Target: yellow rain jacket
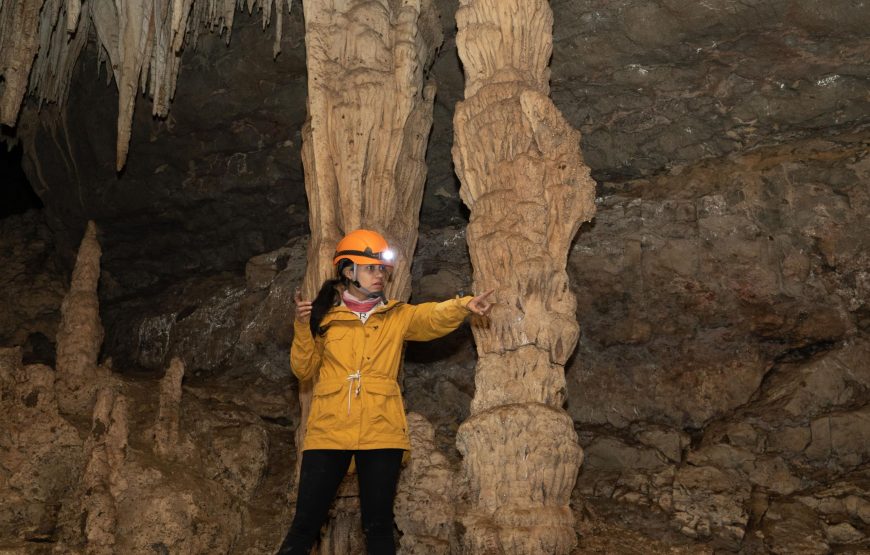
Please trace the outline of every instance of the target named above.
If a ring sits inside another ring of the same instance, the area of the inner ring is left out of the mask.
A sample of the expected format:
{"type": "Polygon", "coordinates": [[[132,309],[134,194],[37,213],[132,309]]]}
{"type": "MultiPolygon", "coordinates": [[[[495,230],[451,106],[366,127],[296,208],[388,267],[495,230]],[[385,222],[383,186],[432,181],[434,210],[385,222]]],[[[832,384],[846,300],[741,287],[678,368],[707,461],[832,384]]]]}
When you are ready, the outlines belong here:
{"type": "Polygon", "coordinates": [[[470,312],[466,307],[472,296],[415,305],[392,301],[377,308],[363,324],[358,316],[343,305],[332,308],[320,324],[327,332],[313,339],[308,323],[295,322],[290,361],[293,372],[301,382],[311,378],[319,371],[319,378],[314,388],[303,449],[331,449],[354,450],[389,448],[410,449],[405,411],[397,378],[405,340],[424,341],[441,337],[456,329],[470,312]]]}

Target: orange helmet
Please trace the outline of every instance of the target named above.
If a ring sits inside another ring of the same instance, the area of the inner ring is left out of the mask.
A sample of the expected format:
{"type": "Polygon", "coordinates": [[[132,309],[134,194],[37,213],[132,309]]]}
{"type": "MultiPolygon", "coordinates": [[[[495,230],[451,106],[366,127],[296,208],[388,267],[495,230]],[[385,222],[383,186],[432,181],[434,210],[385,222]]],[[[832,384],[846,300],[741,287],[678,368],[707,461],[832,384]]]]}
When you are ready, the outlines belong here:
{"type": "Polygon", "coordinates": [[[394,254],[387,242],[379,233],[369,230],[359,229],[349,233],[338,242],[332,264],[337,265],[341,259],[348,259],[357,264],[379,264],[389,267],[394,267],[394,254]]]}

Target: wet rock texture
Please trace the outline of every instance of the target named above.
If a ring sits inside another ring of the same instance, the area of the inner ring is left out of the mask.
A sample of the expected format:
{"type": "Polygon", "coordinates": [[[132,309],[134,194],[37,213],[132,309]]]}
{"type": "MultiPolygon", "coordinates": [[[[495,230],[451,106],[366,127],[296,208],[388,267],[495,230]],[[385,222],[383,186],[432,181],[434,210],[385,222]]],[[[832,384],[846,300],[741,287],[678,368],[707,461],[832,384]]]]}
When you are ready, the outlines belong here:
{"type": "MultiPolygon", "coordinates": [[[[861,553],[870,549],[868,270],[870,151],[868,79],[870,4],[851,0],[767,0],[706,2],[565,0],[555,1],[551,96],[572,127],[581,130],[583,157],[598,182],[595,220],[582,228],[567,257],[567,273],[578,304],[579,347],[566,366],[567,406],[586,458],[571,499],[580,553],[861,553]]],[[[51,105],[23,111],[19,129],[30,126],[28,175],[47,208],[1,221],[0,334],[3,346],[0,363],[0,549],[13,553],[66,552],[271,553],[290,519],[297,393],[288,368],[290,298],[304,271],[307,212],[299,151],[305,104],[301,9],[286,19],[281,57],[271,61],[271,33],[261,33],[258,20],[239,13],[230,47],[207,34],[183,59],[176,97],[167,120],[151,120],[147,102],[137,103],[127,169],[114,174],[116,95],[94,76],[95,51],[77,70],[64,120],[51,105]],[[77,415],[61,410],[54,342],[69,274],[88,218],[96,219],[101,247],[100,318],[106,337],[96,364],[113,370],[94,391],[94,407],[77,415]],[[61,252],[60,262],[52,261],[49,244],[61,252]]],[[[470,415],[476,357],[469,329],[430,344],[408,346],[405,380],[407,406],[431,423],[413,437],[423,456],[410,464],[399,493],[404,552],[450,552],[458,532],[415,513],[409,503],[427,503],[439,511],[446,491],[461,500],[463,484],[449,482],[462,462],[454,443],[458,425],[470,415]]],[[[415,302],[472,290],[463,210],[451,161],[454,104],[464,94],[452,18],[458,2],[439,2],[446,39],[431,72],[438,85],[417,253],[412,270],[415,302]]]]}

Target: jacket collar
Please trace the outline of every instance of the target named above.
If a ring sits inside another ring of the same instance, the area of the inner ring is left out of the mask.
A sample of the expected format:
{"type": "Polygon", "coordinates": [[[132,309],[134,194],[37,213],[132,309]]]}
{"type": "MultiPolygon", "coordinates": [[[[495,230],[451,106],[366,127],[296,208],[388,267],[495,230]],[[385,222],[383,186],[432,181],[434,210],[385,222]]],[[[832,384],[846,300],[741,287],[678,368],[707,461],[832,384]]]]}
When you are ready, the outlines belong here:
{"type": "MultiPolygon", "coordinates": [[[[345,306],[343,305],[332,307],[324,317],[321,326],[323,326],[333,321],[344,320],[354,320],[359,321],[359,317],[345,306]]],[[[396,300],[389,300],[386,304],[382,305],[375,309],[372,315],[385,313],[404,303],[396,300]]]]}

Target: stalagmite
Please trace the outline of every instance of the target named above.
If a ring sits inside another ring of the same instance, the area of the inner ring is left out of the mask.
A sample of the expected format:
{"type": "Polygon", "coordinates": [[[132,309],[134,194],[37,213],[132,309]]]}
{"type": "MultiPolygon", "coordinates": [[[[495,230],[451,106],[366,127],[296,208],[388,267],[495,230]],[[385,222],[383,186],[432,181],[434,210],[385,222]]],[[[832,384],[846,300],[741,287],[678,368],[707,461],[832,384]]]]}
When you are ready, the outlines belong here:
{"type": "Polygon", "coordinates": [[[58,402],[61,412],[68,414],[82,416],[90,412],[96,390],[101,386],[110,373],[99,366],[97,360],[102,343],[104,331],[100,320],[97,290],[99,280],[101,249],[96,237],[96,225],[89,221],[80,246],[68,293],[61,306],[62,319],[57,336],[57,374],[56,385],[58,402]]]}
{"type": "Polygon", "coordinates": [[[461,185],[460,195],[471,211],[468,240],[477,291],[495,288],[497,301],[487,325],[473,326],[479,358],[471,417],[460,427],[456,444],[464,457],[463,470],[469,486],[471,506],[462,518],[464,526],[463,549],[471,553],[569,553],[575,543],[573,519],[568,503],[583,456],[571,420],[562,408],[565,397],[564,364],[576,346],[579,330],[575,315],[576,304],[565,269],[569,246],[581,223],[590,219],[594,210],[594,186],[579,149],[579,133],[569,126],[549,98],[549,60],[552,48],[552,12],[545,0],[462,0],[457,15],[457,44],[466,77],[465,100],[457,105],[454,120],[455,135],[453,157],[461,185]]]}
{"type": "Polygon", "coordinates": [[[114,548],[117,521],[116,508],[116,500],[124,486],[122,471],[128,439],[128,426],[126,410],[126,399],[111,388],[107,387],[99,391],[94,408],[91,432],[85,446],[88,458],[81,483],[84,533],[88,554],[99,555],[110,555],[116,552],[114,548]]]}
{"type": "Polygon", "coordinates": [[[171,457],[179,443],[179,434],[181,414],[182,384],[185,368],[182,360],[175,356],[160,383],[160,392],[158,413],[155,425],[155,451],[162,456],[171,457]]]}
{"type": "Polygon", "coordinates": [[[70,0],[8,0],[0,3],[0,123],[14,127],[26,93],[30,92],[40,100],[64,104],[73,70],[92,30],[95,36],[101,61],[105,60],[119,91],[119,106],[117,126],[116,168],[119,172],[126,165],[133,113],[138,92],[147,93],[153,100],[153,116],[166,117],[175,91],[182,51],[188,39],[195,43],[201,29],[224,33],[228,43],[236,8],[261,11],[264,28],[277,16],[273,55],[278,56],[283,26],[280,15],[290,10],[291,0],[118,0],[114,2],[70,0]]]}
{"type": "MultiPolygon", "coordinates": [[[[426,143],[432,120],[435,85],[424,84],[424,74],[443,38],[431,0],[398,3],[386,0],[353,0],[346,2],[323,0],[304,3],[308,70],[308,120],[303,130],[303,160],[310,211],[311,239],[303,295],[312,299],[323,280],[333,276],[332,257],[336,243],[345,233],[358,228],[370,228],[383,233],[397,253],[397,266],[387,291],[388,297],[406,300],[410,294],[410,263],[417,239],[417,230],[426,168],[424,158],[426,143]]],[[[321,548],[324,553],[348,553],[360,549],[358,504],[353,492],[355,480],[345,481],[336,505],[337,514],[321,548]]],[[[313,385],[309,382],[299,386],[303,420],[297,433],[297,445],[301,445],[313,385]]]]}

